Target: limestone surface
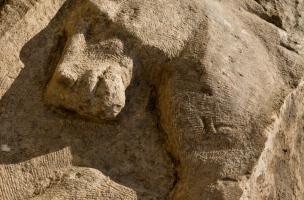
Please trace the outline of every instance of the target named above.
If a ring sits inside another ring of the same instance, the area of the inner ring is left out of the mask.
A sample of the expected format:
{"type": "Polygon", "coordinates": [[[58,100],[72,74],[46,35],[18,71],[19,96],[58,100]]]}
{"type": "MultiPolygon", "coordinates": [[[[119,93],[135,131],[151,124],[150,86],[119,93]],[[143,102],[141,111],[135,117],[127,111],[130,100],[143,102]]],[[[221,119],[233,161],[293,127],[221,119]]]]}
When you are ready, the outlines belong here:
{"type": "Polygon", "coordinates": [[[0,117],[0,200],[70,200],[125,199],[220,200],[304,200],[303,180],[304,118],[304,0],[92,0],[0,0],[0,117]]]}

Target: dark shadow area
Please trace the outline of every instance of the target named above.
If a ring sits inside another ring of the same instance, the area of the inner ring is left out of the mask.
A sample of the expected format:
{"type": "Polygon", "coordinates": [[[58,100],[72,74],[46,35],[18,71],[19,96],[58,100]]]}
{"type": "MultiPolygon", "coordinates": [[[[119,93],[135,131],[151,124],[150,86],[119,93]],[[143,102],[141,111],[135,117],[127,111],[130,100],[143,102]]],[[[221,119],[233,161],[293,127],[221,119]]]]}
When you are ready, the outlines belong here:
{"type": "Polygon", "coordinates": [[[12,150],[8,152],[0,152],[0,164],[15,164],[23,162],[58,151],[67,147],[71,148],[73,159],[73,165],[93,168],[97,169],[117,182],[136,191],[139,199],[153,197],[161,199],[168,195],[174,181],[174,175],[173,166],[170,158],[163,147],[164,141],[157,126],[157,118],[154,112],[155,104],[154,88],[142,79],[140,67],[136,67],[131,85],[127,92],[127,105],[116,121],[107,123],[91,122],[81,118],[74,113],[54,109],[45,105],[43,101],[43,96],[46,85],[51,77],[55,64],[59,59],[66,40],[63,29],[65,19],[68,14],[68,8],[73,5],[68,0],[55,17],[46,28],[25,44],[20,53],[20,58],[24,66],[19,75],[0,101],[0,107],[3,111],[0,115],[0,144],[7,144],[12,150]]]}

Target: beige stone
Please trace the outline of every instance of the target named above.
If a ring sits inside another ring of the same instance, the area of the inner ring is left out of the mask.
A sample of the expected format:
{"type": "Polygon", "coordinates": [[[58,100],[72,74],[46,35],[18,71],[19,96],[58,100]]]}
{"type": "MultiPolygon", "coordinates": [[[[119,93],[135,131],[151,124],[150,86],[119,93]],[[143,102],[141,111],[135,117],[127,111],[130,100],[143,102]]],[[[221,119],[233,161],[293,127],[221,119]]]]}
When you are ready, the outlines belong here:
{"type": "Polygon", "coordinates": [[[92,0],[6,0],[0,2],[0,45],[2,49],[0,56],[0,146],[6,147],[0,154],[0,198],[5,200],[32,199],[38,200],[47,199],[125,199],[226,200],[303,199],[302,151],[303,147],[303,112],[304,32],[303,1],[265,0],[92,0]]]}

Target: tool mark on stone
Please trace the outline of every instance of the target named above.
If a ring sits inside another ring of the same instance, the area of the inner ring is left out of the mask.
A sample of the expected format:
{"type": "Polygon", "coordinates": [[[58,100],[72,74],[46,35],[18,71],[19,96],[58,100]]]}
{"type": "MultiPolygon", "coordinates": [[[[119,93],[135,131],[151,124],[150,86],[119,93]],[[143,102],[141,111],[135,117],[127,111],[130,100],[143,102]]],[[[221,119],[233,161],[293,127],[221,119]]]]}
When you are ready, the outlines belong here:
{"type": "Polygon", "coordinates": [[[299,54],[299,52],[289,44],[288,44],[284,42],[280,42],[280,46],[294,53],[299,54]]]}

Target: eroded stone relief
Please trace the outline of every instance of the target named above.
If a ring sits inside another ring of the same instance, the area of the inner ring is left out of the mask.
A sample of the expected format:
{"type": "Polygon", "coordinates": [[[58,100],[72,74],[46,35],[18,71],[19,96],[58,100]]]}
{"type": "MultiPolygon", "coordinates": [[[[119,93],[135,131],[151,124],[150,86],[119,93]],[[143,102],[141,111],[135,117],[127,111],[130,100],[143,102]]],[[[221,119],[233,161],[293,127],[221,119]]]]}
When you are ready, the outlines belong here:
{"type": "MultiPolygon", "coordinates": [[[[46,82],[41,100],[48,112],[53,108],[63,111],[67,117],[75,117],[79,123],[95,123],[102,127],[111,126],[104,132],[111,133],[117,131],[118,136],[121,132],[132,134],[146,131],[154,137],[164,138],[165,142],[159,139],[159,146],[152,144],[151,148],[163,156],[160,160],[152,158],[142,163],[156,163],[164,174],[156,180],[146,180],[142,190],[133,180],[128,182],[128,172],[120,176],[119,170],[110,174],[134,187],[142,199],[162,199],[169,198],[178,200],[219,199],[231,200],[238,199],[253,199],[257,196],[247,187],[260,188],[259,183],[255,182],[261,162],[260,155],[265,160],[265,145],[269,139],[268,131],[282,111],[281,107],[290,93],[297,88],[303,75],[304,67],[301,38],[301,16],[287,17],[269,3],[251,0],[241,1],[170,1],[109,0],[105,1],[94,0],[82,1],[71,1],[61,32],[65,39],[57,62],[48,62],[48,68],[54,69],[46,82]],[[166,194],[146,194],[159,180],[164,180],[166,194]],[[136,96],[145,95],[142,99],[135,101],[136,96]],[[169,159],[175,172],[169,169],[169,159]]],[[[282,191],[277,191],[274,187],[265,192],[265,197],[295,199],[300,198],[302,193],[295,194],[278,186],[282,191]]],[[[298,2],[291,10],[301,9],[302,3],[298,2]]],[[[280,2],[278,8],[292,6],[280,2]]],[[[136,194],[126,190],[131,200],[136,194]]],[[[120,198],[124,194],[124,187],[118,196],[111,199],[120,198]]],[[[140,152],[143,145],[139,144],[135,151],[140,152]]],[[[43,198],[49,198],[50,190],[45,193],[43,198]]],[[[153,155],[147,151],[138,156],[153,155]]],[[[55,113],[49,114],[58,117],[63,113],[55,113]]],[[[133,171],[127,167],[120,171],[133,171]]],[[[100,129],[91,129],[95,133],[100,129]]],[[[116,139],[111,144],[119,143],[116,139]]],[[[128,166],[133,161],[127,160],[128,166]]],[[[64,191],[60,188],[54,191],[64,191]]],[[[96,196],[91,199],[101,198],[96,196]]]]}

